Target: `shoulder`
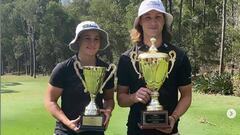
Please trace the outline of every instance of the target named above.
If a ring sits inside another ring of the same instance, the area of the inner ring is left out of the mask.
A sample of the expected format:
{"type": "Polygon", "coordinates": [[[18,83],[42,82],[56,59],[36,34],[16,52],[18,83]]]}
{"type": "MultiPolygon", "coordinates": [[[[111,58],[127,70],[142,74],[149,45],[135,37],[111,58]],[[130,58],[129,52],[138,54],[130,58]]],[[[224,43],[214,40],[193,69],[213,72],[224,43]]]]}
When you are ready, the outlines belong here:
{"type": "Polygon", "coordinates": [[[172,44],[166,44],[168,49],[170,50],[168,51],[174,50],[176,53],[176,58],[180,60],[181,60],[186,57],[187,57],[187,55],[185,51],[183,49],[172,44]]]}
{"type": "Polygon", "coordinates": [[[132,51],[132,49],[128,49],[128,50],[121,54],[121,56],[128,56],[129,57],[132,51]]]}
{"type": "Polygon", "coordinates": [[[73,56],[59,63],[55,66],[54,70],[61,70],[62,71],[67,69],[73,67],[73,64],[75,60],[75,56],[73,56]]]}
{"type": "Polygon", "coordinates": [[[176,46],[172,44],[167,44],[167,45],[170,49],[175,51],[177,53],[181,55],[184,55],[185,53],[185,51],[179,47],[176,46]]]}
{"type": "Polygon", "coordinates": [[[126,61],[130,61],[131,60],[130,57],[131,53],[133,50],[133,48],[129,49],[121,54],[120,59],[121,60],[126,61]]]}

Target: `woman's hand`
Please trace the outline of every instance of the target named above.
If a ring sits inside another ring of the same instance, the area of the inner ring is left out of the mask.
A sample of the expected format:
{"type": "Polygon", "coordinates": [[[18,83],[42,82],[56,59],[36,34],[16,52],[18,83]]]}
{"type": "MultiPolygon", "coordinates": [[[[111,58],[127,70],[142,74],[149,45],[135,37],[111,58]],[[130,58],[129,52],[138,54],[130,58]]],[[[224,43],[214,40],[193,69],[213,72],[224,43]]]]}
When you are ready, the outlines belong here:
{"type": "Polygon", "coordinates": [[[140,102],[144,104],[147,104],[151,97],[150,94],[151,96],[151,91],[149,89],[142,87],[139,89],[138,90],[138,91],[133,94],[132,93],[134,103],[140,102]]]}
{"type": "Polygon", "coordinates": [[[100,112],[104,114],[105,118],[104,125],[106,129],[107,129],[110,119],[112,110],[110,109],[100,109],[100,112]]]}
{"type": "Polygon", "coordinates": [[[73,120],[71,120],[69,124],[67,126],[71,129],[77,133],[81,132],[80,131],[79,127],[79,123],[81,118],[80,115],[77,119],[73,120]]]}

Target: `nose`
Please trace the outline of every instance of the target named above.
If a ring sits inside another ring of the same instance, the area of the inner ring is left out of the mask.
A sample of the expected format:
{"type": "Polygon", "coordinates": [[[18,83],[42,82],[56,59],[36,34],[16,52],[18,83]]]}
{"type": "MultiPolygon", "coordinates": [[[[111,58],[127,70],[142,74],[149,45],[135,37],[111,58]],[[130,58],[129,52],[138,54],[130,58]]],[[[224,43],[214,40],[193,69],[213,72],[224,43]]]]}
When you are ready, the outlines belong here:
{"type": "Polygon", "coordinates": [[[94,39],[91,38],[89,41],[89,45],[91,46],[95,46],[96,43],[94,39]]]}
{"type": "Polygon", "coordinates": [[[157,24],[157,19],[153,18],[151,20],[151,24],[153,25],[157,24]]]}
{"type": "Polygon", "coordinates": [[[98,41],[94,38],[91,38],[89,41],[89,46],[96,46],[98,41]]]}

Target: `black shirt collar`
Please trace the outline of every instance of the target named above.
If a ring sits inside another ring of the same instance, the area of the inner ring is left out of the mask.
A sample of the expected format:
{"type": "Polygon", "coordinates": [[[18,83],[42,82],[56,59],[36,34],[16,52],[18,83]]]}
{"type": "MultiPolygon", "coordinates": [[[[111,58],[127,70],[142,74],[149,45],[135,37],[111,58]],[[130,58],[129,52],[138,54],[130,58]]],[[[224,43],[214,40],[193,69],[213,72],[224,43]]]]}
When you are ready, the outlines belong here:
{"type": "MultiPolygon", "coordinates": [[[[100,66],[101,64],[99,63],[101,63],[99,58],[96,56],[96,66],[100,66]]],[[[79,61],[78,53],[77,53],[72,57],[74,60],[78,60],[79,61]]]]}

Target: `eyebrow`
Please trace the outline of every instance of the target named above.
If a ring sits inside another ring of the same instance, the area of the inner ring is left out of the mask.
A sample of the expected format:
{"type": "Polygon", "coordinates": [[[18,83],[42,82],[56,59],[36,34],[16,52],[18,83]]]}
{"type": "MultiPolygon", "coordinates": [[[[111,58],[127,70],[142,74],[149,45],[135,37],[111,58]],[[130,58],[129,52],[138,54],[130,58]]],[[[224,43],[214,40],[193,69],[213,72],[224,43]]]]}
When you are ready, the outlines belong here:
{"type": "MultiPolygon", "coordinates": [[[[82,35],[82,37],[90,37],[92,35],[90,34],[86,34],[82,35]]],[[[100,35],[96,35],[95,37],[100,38],[100,35]]]]}
{"type": "MultiPolygon", "coordinates": [[[[164,17],[163,13],[159,13],[158,11],[157,15],[163,15],[164,17]]],[[[148,13],[146,13],[142,16],[146,15],[150,15],[149,11],[148,13]]]]}

